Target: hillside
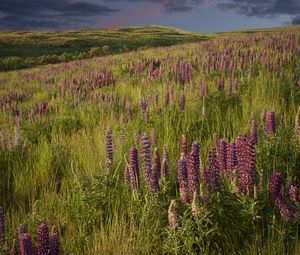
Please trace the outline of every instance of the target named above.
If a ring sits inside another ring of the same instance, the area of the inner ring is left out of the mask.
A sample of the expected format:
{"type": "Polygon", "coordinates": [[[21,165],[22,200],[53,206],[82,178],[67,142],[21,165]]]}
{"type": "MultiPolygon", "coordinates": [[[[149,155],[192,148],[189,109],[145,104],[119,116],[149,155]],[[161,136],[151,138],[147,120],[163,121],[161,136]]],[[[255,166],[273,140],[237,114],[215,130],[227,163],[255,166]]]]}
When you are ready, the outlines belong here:
{"type": "Polygon", "coordinates": [[[46,254],[103,255],[176,254],[273,255],[300,254],[300,80],[300,27],[274,31],[229,33],[204,41],[112,55],[0,73],[0,254],[37,254],[46,254]]]}
{"type": "Polygon", "coordinates": [[[42,64],[65,62],[73,60],[119,53],[155,47],[197,42],[209,39],[212,36],[201,34],[193,33],[171,27],[155,26],[146,26],[142,27],[132,27],[113,29],[85,30],[46,32],[14,31],[0,31],[0,70],[10,70],[42,64]]]}

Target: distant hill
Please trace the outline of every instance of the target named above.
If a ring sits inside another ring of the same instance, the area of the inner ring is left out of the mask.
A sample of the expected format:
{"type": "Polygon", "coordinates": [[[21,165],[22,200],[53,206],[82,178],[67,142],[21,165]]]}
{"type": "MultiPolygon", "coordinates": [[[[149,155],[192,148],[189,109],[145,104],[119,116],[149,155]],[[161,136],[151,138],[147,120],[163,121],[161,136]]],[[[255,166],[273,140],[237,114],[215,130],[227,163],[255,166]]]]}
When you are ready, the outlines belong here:
{"type": "Polygon", "coordinates": [[[72,60],[113,54],[127,52],[141,49],[187,43],[193,43],[209,39],[211,35],[198,34],[170,27],[158,26],[143,26],[141,27],[127,27],[115,29],[81,30],[46,32],[16,31],[0,31],[0,70],[4,71],[33,66],[40,64],[45,64],[62,62],[66,62],[72,60]]]}
{"type": "Polygon", "coordinates": [[[114,29],[99,29],[58,31],[44,32],[22,31],[0,31],[0,71],[15,70],[38,65],[65,62],[99,56],[103,56],[108,55],[155,47],[168,46],[179,44],[193,43],[228,34],[252,33],[264,31],[278,31],[286,29],[291,27],[284,27],[265,29],[259,29],[232,31],[210,34],[205,34],[195,33],[171,27],[152,25],[149,26],[131,27],[126,27],[114,29]]]}

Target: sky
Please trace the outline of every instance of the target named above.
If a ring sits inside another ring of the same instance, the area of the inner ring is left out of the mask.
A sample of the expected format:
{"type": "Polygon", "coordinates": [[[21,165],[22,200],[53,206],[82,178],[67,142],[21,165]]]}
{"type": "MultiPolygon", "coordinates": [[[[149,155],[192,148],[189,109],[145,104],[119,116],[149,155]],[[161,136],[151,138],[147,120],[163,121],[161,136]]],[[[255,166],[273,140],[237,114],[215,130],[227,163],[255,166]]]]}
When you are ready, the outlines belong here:
{"type": "Polygon", "coordinates": [[[279,26],[300,24],[300,0],[0,0],[0,30],[38,30],[42,31],[49,30],[86,29],[111,28],[129,26],[152,25],[163,25],[172,26],[196,32],[205,33],[239,29],[272,27],[279,26]]]}

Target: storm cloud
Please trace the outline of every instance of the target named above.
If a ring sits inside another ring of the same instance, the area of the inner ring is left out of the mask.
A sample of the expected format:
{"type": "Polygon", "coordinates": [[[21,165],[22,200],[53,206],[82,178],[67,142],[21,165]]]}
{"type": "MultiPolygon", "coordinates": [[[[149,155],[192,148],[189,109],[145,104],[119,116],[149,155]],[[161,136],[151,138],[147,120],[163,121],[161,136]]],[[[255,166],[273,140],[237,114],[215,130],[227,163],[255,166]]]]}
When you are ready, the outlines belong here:
{"type": "Polygon", "coordinates": [[[285,15],[290,16],[292,24],[299,24],[300,10],[300,0],[228,0],[217,5],[217,6],[223,10],[231,10],[235,11],[240,14],[245,15],[249,17],[272,18],[274,18],[285,15]]]}
{"type": "Polygon", "coordinates": [[[290,23],[295,25],[300,23],[300,0],[0,0],[0,29],[27,30],[41,30],[90,28],[103,27],[108,19],[110,23],[117,23],[113,20],[125,20],[124,23],[117,22],[118,25],[127,25],[126,20],[133,20],[137,17],[140,17],[139,13],[133,13],[132,5],[138,4],[139,8],[143,8],[144,3],[154,4],[152,8],[159,11],[151,11],[148,4],[143,11],[146,13],[151,13],[155,16],[161,14],[161,18],[170,13],[183,13],[192,11],[201,15],[199,6],[204,8],[208,6],[215,10],[227,11],[232,11],[242,16],[274,19],[278,17],[285,16],[285,18],[290,18],[290,23]],[[130,13],[130,18],[122,18],[130,13]]]}
{"type": "Polygon", "coordinates": [[[72,28],[90,25],[96,16],[110,15],[118,11],[117,9],[113,9],[101,4],[80,1],[75,2],[67,0],[0,0],[0,29],[32,29],[36,30],[45,29],[61,29],[72,28]]]}

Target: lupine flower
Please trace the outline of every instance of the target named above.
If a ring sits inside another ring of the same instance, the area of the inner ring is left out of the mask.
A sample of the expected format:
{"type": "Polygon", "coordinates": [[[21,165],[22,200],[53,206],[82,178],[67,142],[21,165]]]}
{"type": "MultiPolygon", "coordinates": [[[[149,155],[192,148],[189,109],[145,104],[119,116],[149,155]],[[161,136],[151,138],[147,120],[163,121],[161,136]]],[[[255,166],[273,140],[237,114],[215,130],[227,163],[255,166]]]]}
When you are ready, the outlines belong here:
{"type": "Polygon", "coordinates": [[[217,161],[218,169],[225,174],[226,174],[227,166],[227,143],[223,140],[218,140],[217,143],[217,161]]]}
{"type": "Polygon", "coordinates": [[[238,160],[236,170],[239,183],[239,187],[242,193],[252,196],[254,192],[254,188],[256,181],[256,161],[255,150],[251,141],[246,137],[242,134],[239,134],[236,140],[236,153],[238,160]]]}
{"type": "Polygon", "coordinates": [[[32,240],[30,235],[26,233],[20,235],[20,255],[34,255],[34,252],[32,240]]]}
{"type": "Polygon", "coordinates": [[[271,134],[275,134],[276,130],[275,121],[275,113],[271,111],[272,112],[268,112],[266,116],[265,125],[265,129],[266,133],[270,135],[271,134]]]}
{"type": "Polygon", "coordinates": [[[138,150],[134,147],[132,147],[130,151],[129,169],[129,174],[131,186],[133,191],[140,188],[140,176],[139,172],[138,155],[138,150]]]}
{"type": "Polygon", "coordinates": [[[164,146],[163,149],[163,156],[162,163],[161,172],[161,176],[164,178],[168,176],[169,174],[169,154],[166,146],[164,146]]]}
{"type": "Polygon", "coordinates": [[[178,160],[178,179],[180,195],[182,203],[185,204],[189,202],[190,201],[189,196],[188,176],[187,167],[187,162],[183,155],[182,155],[181,159],[178,160]]]}
{"type": "Polygon", "coordinates": [[[192,205],[191,204],[192,209],[192,214],[194,218],[198,218],[200,215],[201,211],[199,198],[199,194],[198,194],[195,192],[194,191],[192,205]]]}
{"type": "Polygon", "coordinates": [[[151,145],[155,147],[157,146],[156,133],[155,129],[153,128],[151,131],[151,145]]]}
{"type": "Polygon", "coordinates": [[[289,199],[291,201],[295,203],[298,203],[299,201],[299,191],[297,186],[295,185],[290,181],[286,186],[285,189],[285,197],[286,195],[289,199]]]}
{"type": "Polygon", "coordinates": [[[50,244],[49,255],[59,255],[60,252],[58,251],[60,250],[59,247],[59,237],[57,232],[57,228],[54,226],[52,230],[52,232],[50,236],[50,244]]]}
{"type": "Polygon", "coordinates": [[[183,135],[180,143],[180,149],[179,147],[180,152],[184,154],[185,155],[187,154],[188,148],[188,141],[186,137],[186,136],[183,135]]]}
{"type": "Polygon", "coordinates": [[[269,184],[269,193],[273,201],[274,199],[280,195],[280,192],[282,180],[282,173],[280,172],[276,172],[270,177],[269,184]]]}
{"type": "Polygon", "coordinates": [[[140,107],[143,113],[145,113],[147,109],[147,105],[145,100],[142,96],[139,101],[140,107]]]}
{"type": "Polygon", "coordinates": [[[279,211],[282,218],[285,221],[293,220],[295,218],[296,214],[296,212],[294,208],[288,203],[287,203],[283,197],[283,196],[279,195],[281,196],[276,197],[274,202],[279,211]]]}
{"type": "Polygon", "coordinates": [[[171,202],[168,211],[168,221],[171,228],[176,229],[180,226],[180,220],[178,210],[178,205],[176,201],[177,200],[171,200],[171,202]]]}
{"type": "Polygon", "coordinates": [[[199,154],[200,146],[198,142],[193,142],[192,145],[191,151],[188,156],[188,178],[189,184],[190,196],[192,197],[194,192],[197,192],[195,193],[199,194],[199,179],[200,161],[199,154]]]}
{"type": "Polygon", "coordinates": [[[113,129],[109,128],[106,130],[105,137],[105,143],[106,161],[106,165],[105,163],[106,168],[110,168],[112,166],[113,158],[113,147],[112,134],[112,130],[113,129]]]}
{"type": "Polygon", "coordinates": [[[145,134],[142,134],[142,165],[143,175],[149,191],[153,191],[152,178],[151,160],[150,151],[150,145],[149,140],[147,134],[143,133],[145,134]]]}
{"type": "Polygon", "coordinates": [[[5,221],[4,214],[4,210],[0,205],[0,245],[3,245],[5,241],[5,221]]]}
{"type": "Polygon", "coordinates": [[[207,183],[209,189],[214,189],[219,190],[221,186],[220,174],[218,168],[216,160],[216,153],[214,148],[212,148],[209,153],[209,164],[207,168],[205,169],[203,174],[205,182],[207,183]]]}
{"type": "Polygon", "coordinates": [[[157,191],[159,187],[159,179],[161,175],[161,161],[159,153],[157,149],[155,147],[153,160],[152,167],[153,185],[154,192],[155,191],[157,191]]]}
{"type": "Polygon", "coordinates": [[[44,223],[40,225],[38,229],[38,255],[48,255],[49,251],[49,232],[48,225],[44,223]]]}

